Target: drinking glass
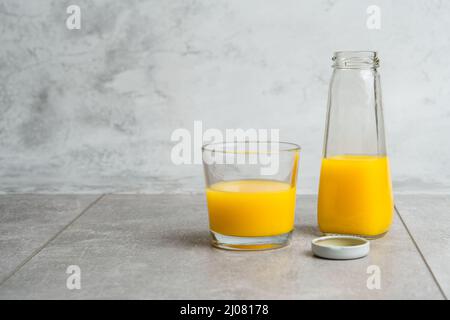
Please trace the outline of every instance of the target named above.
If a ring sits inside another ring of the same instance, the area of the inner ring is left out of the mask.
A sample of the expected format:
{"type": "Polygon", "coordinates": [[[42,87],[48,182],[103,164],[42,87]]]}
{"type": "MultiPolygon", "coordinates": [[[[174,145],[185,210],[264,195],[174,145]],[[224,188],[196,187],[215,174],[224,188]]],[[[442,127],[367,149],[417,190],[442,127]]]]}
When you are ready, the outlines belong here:
{"type": "Polygon", "coordinates": [[[220,248],[234,250],[262,250],[282,247],[288,244],[294,227],[297,173],[300,147],[296,144],[284,142],[237,142],[233,141],[209,144],[203,145],[202,154],[206,183],[206,196],[212,245],[220,248]]]}

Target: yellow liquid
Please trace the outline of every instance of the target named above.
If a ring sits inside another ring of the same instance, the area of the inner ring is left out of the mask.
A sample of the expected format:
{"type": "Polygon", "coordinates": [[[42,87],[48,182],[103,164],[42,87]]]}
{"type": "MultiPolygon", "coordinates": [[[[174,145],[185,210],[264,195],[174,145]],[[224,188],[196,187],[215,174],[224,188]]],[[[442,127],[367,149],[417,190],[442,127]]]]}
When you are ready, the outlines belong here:
{"type": "Polygon", "coordinates": [[[295,204],[296,198],[296,188],[287,183],[280,182],[269,180],[239,180],[237,181],[231,181],[221,182],[211,185],[206,191],[210,225],[211,230],[223,235],[248,237],[259,236],[267,236],[278,235],[289,232],[293,229],[294,225],[295,204]]]}
{"type": "Polygon", "coordinates": [[[318,221],[321,232],[330,233],[360,235],[370,237],[375,237],[383,234],[388,231],[392,221],[393,211],[393,199],[388,160],[387,157],[346,155],[327,158],[322,160],[318,205],[318,221]]]}

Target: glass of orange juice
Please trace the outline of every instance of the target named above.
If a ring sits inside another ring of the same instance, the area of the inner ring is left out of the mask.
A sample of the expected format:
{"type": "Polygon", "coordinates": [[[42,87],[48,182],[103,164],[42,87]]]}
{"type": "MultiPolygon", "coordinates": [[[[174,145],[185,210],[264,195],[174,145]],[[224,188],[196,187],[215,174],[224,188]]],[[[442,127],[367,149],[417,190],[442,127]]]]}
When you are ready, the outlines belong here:
{"type": "Polygon", "coordinates": [[[289,243],[294,226],[297,172],[300,148],[297,144],[282,142],[226,142],[203,145],[202,152],[206,183],[206,193],[210,230],[213,246],[225,249],[236,250],[262,250],[283,247],[289,243]]]}

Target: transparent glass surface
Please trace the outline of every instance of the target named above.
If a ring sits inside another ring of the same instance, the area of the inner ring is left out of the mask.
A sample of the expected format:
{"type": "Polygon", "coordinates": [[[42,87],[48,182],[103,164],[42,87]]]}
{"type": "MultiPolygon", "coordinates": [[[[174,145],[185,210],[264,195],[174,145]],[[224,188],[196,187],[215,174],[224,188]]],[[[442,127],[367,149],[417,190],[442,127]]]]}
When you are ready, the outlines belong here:
{"type": "Polygon", "coordinates": [[[288,244],[294,227],[297,173],[300,147],[294,144],[282,142],[226,142],[206,145],[202,148],[202,153],[206,184],[206,195],[212,244],[216,247],[233,250],[260,250],[278,248],[288,244]]]}
{"type": "Polygon", "coordinates": [[[388,158],[386,151],[379,70],[379,59],[377,53],[368,51],[335,52],[332,78],[330,82],[324,146],[319,190],[318,211],[318,221],[321,232],[328,234],[350,234],[373,238],[380,237],[388,231],[391,224],[393,211],[393,200],[388,158]]]}

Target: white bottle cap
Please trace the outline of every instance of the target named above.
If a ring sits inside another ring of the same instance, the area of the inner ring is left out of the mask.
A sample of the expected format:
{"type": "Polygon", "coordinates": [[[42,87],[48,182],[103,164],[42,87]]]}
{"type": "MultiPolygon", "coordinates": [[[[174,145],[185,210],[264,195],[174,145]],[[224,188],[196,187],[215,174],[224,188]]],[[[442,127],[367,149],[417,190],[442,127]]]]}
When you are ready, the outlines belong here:
{"type": "Polygon", "coordinates": [[[312,240],[311,245],[313,253],[317,256],[324,258],[338,260],[342,260],[355,259],[367,256],[370,250],[370,245],[369,241],[363,238],[354,236],[341,236],[337,235],[335,236],[326,236],[317,238],[312,240]]]}

